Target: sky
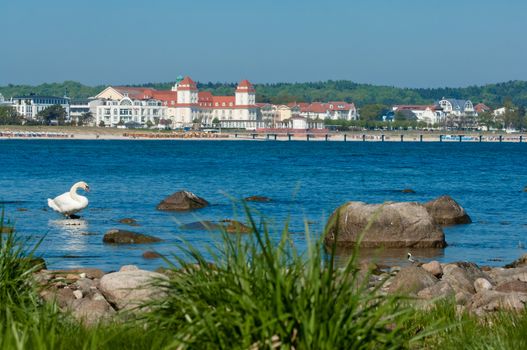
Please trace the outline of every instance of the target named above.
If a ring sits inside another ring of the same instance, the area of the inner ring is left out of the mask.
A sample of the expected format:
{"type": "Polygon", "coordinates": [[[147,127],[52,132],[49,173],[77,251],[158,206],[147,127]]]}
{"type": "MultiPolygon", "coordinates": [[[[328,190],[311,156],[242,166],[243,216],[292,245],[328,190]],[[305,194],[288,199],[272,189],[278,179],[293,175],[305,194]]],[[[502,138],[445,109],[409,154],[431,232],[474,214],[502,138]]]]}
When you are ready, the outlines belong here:
{"type": "Polygon", "coordinates": [[[527,80],[527,1],[523,0],[302,0],[223,0],[86,0],[82,1],[42,0],[0,0],[0,84],[35,84],[73,80],[89,85],[110,84],[131,84],[174,81],[178,75],[188,75],[200,82],[234,82],[244,79],[257,83],[300,82],[344,79],[362,83],[408,87],[457,87],[515,80],[527,80]]]}

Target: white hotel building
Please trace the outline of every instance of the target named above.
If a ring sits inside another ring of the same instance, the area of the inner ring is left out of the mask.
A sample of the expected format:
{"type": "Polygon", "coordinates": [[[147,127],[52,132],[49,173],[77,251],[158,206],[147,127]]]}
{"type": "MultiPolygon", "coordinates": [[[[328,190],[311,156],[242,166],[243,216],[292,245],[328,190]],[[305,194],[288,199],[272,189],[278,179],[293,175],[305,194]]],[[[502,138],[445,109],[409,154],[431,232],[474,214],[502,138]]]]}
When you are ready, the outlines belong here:
{"type": "Polygon", "coordinates": [[[230,128],[256,129],[261,123],[258,119],[257,106],[255,100],[255,89],[249,81],[244,80],[238,84],[234,96],[214,96],[209,92],[199,92],[196,84],[190,77],[186,77],[167,91],[162,91],[149,88],[123,87],[108,87],[94,98],[102,101],[102,105],[96,107],[96,125],[114,126],[120,123],[125,123],[133,122],[144,125],[149,121],[156,124],[161,120],[168,120],[173,127],[187,127],[198,121],[204,126],[211,126],[214,120],[218,121],[221,127],[230,128]]]}
{"type": "Polygon", "coordinates": [[[60,105],[65,109],[66,113],[66,119],[69,119],[69,99],[66,97],[44,96],[35,95],[31,94],[26,96],[16,96],[11,99],[11,104],[15,109],[18,114],[29,120],[33,120],[37,119],[37,114],[47,108],[54,105],[60,105]]]}

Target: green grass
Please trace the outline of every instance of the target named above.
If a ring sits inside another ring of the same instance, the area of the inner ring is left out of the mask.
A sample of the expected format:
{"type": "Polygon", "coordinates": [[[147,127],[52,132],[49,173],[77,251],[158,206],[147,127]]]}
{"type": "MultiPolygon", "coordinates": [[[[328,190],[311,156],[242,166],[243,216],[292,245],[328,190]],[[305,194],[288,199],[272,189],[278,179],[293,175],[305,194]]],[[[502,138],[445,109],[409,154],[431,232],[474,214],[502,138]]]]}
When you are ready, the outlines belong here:
{"type": "Polygon", "coordinates": [[[137,319],[119,320],[88,327],[59,312],[54,304],[41,304],[32,275],[35,267],[28,258],[32,256],[33,249],[26,250],[26,244],[12,233],[0,234],[0,349],[297,349],[527,349],[527,314],[498,313],[483,319],[465,314],[457,314],[453,303],[438,303],[429,311],[420,311],[409,306],[408,301],[394,296],[381,297],[367,284],[368,276],[357,268],[357,250],[346,265],[336,268],[331,254],[325,254],[322,239],[312,239],[306,224],[307,250],[303,256],[298,253],[290,240],[287,227],[283,231],[279,242],[274,242],[265,223],[257,225],[248,210],[248,220],[256,233],[249,235],[223,234],[220,246],[210,250],[213,258],[210,262],[192,245],[177,246],[185,252],[184,258],[172,257],[169,282],[159,282],[167,290],[164,298],[148,305],[152,311],[137,319]]]}

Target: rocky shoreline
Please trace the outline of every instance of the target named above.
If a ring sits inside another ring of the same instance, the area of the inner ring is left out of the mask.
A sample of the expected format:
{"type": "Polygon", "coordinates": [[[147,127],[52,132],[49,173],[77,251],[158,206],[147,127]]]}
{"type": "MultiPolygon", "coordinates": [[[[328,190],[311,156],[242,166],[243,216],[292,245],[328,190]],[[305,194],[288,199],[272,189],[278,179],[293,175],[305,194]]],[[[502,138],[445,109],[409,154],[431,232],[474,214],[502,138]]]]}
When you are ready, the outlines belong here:
{"type": "MultiPolygon", "coordinates": [[[[440,263],[436,261],[425,263],[414,263],[408,266],[379,266],[373,263],[358,266],[362,280],[367,277],[369,289],[383,295],[395,294],[409,297],[416,307],[429,307],[433,302],[445,300],[455,303],[457,312],[466,312],[480,316],[499,311],[522,312],[527,302],[527,253],[517,260],[503,267],[480,266],[469,262],[440,263]]],[[[64,270],[51,270],[43,269],[34,273],[34,278],[38,285],[39,295],[45,303],[55,302],[62,312],[69,312],[78,320],[88,324],[93,324],[111,320],[122,315],[137,314],[143,311],[143,305],[165,295],[163,284],[170,279],[170,270],[149,271],[140,269],[133,265],[120,267],[119,271],[106,273],[99,269],[83,268],[64,270]]]]}

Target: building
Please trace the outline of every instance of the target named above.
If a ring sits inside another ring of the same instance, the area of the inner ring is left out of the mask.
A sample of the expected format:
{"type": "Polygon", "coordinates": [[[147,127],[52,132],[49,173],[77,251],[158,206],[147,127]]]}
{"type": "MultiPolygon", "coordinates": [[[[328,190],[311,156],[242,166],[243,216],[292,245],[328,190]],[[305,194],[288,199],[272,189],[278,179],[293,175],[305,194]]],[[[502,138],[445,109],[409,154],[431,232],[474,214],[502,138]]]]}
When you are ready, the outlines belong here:
{"type": "Polygon", "coordinates": [[[260,123],[254,88],[250,82],[246,80],[241,81],[237,86],[234,96],[215,96],[208,92],[198,92],[197,84],[188,76],[178,81],[169,91],[161,91],[149,88],[125,87],[108,87],[94,98],[104,101],[102,106],[97,106],[97,126],[103,121],[107,126],[115,126],[122,120],[125,124],[129,121],[145,125],[149,121],[157,125],[162,120],[167,120],[173,128],[189,127],[198,122],[201,126],[219,126],[225,128],[256,129],[260,123]]]}
{"type": "Polygon", "coordinates": [[[478,114],[486,112],[491,112],[492,110],[492,109],[483,103],[478,103],[478,104],[474,106],[474,109],[477,114],[478,114]]]}
{"type": "Polygon", "coordinates": [[[119,125],[136,125],[145,126],[149,124],[156,125],[165,117],[165,108],[163,108],[163,102],[153,97],[153,89],[129,87],[110,87],[105,89],[93,99],[101,101],[96,105],[95,122],[97,126],[106,126],[113,127],[119,125]]]}
{"type": "Polygon", "coordinates": [[[414,118],[418,121],[423,122],[429,125],[439,124],[444,120],[445,114],[443,110],[437,105],[396,105],[392,107],[393,114],[401,113],[410,119],[414,118]]]}
{"type": "Polygon", "coordinates": [[[477,128],[476,112],[472,103],[470,100],[448,99],[443,98],[443,99],[437,102],[445,114],[445,126],[453,128],[477,128]]]}
{"type": "Polygon", "coordinates": [[[97,106],[102,105],[103,101],[96,99],[70,99],[70,119],[76,123],[80,123],[79,122],[86,113],[91,113],[92,118],[88,125],[96,125],[97,106]]]}
{"type": "Polygon", "coordinates": [[[355,105],[341,101],[334,101],[325,103],[320,102],[306,103],[295,103],[288,105],[291,107],[297,107],[299,110],[299,115],[309,119],[318,119],[325,120],[323,119],[340,120],[357,120],[358,117],[355,105]]]}
{"type": "Polygon", "coordinates": [[[69,106],[70,106],[69,98],[65,97],[46,96],[42,96],[32,94],[24,96],[16,96],[11,99],[11,104],[19,114],[28,120],[37,120],[37,114],[45,109],[54,105],[60,105],[65,109],[66,113],[66,120],[69,120],[70,112],[69,106]]]}

